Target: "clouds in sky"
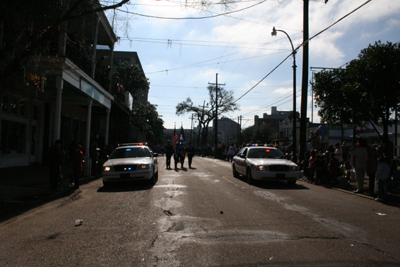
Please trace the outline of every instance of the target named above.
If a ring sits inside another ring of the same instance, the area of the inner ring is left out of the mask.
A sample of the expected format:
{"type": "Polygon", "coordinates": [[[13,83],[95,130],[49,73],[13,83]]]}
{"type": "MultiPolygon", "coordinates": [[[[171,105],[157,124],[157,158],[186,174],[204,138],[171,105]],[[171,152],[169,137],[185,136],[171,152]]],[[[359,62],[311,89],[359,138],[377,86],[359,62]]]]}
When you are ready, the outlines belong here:
{"type": "MultiPolygon", "coordinates": [[[[276,37],[270,36],[273,25],[289,34],[295,47],[302,43],[303,13],[303,0],[274,1],[270,0],[256,6],[239,12],[213,18],[196,20],[158,19],[117,12],[117,35],[122,38],[115,49],[119,51],[137,51],[147,77],[150,81],[149,102],[158,105],[158,111],[165,122],[165,128],[173,128],[175,123],[183,123],[184,128],[191,128],[190,114],[178,117],[175,113],[175,106],[190,96],[195,105],[202,105],[204,101],[208,102],[208,82],[215,83],[215,77],[218,72],[218,83],[226,83],[225,89],[233,91],[236,99],[240,97],[264,77],[291,53],[291,46],[286,36],[279,31],[276,37]]],[[[361,50],[378,40],[396,42],[400,41],[400,18],[400,1],[384,0],[373,0],[326,31],[311,40],[309,48],[309,67],[338,67],[357,57],[361,50]]],[[[293,58],[289,57],[279,68],[239,101],[240,110],[224,116],[237,120],[238,115],[243,115],[249,122],[246,127],[251,126],[255,115],[262,116],[265,111],[270,115],[271,106],[277,106],[278,110],[292,110],[292,70],[293,58]]],[[[129,5],[120,9],[151,16],[183,18],[188,17],[204,17],[226,12],[220,5],[214,5],[206,12],[201,12],[198,8],[184,7],[185,1],[174,0],[168,1],[131,0],[129,5]]],[[[368,0],[331,0],[326,4],[321,0],[309,0],[309,25],[310,37],[329,26],[367,1],[368,0]]],[[[302,58],[302,48],[296,54],[297,72],[297,111],[300,111],[300,101],[302,58]]],[[[261,1],[245,1],[232,6],[231,11],[241,9],[261,1]]],[[[311,108],[309,100],[307,116],[311,118],[311,108]]],[[[314,113],[314,122],[318,120],[314,113]]]]}

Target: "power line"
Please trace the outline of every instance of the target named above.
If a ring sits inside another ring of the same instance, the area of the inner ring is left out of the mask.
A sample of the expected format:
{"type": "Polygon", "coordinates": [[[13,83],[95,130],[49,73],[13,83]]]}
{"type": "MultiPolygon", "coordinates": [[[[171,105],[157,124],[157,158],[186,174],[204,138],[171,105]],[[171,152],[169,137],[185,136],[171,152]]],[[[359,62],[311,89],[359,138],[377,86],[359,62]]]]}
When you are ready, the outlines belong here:
{"type": "MultiPolygon", "coordinates": [[[[159,41],[155,39],[151,40],[138,39],[134,38],[126,37],[121,37],[120,40],[127,40],[132,42],[133,41],[139,42],[161,44],[168,44],[169,46],[173,44],[181,45],[186,46],[190,46],[207,47],[226,48],[236,48],[255,49],[264,49],[266,48],[256,47],[251,47],[231,46],[226,46],[206,44],[185,43],[183,42],[173,42],[173,40],[169,39],[164,39],[159,41]]],[[[272,50],[288,50],[286,49],[269,49],[272,50]]]]}
{"type": "MultiPolygon", "coordinates": [[[[295,49],[293,50],[297,51],[299,49],[311,40],[324,32],[348,16],[367,4],[373,0],[371,0],[366,1],[366,2],[347,14],[332,24],[323,30],[319,32],[304,42],[295,49]]],[[[244,94],[236,100],[233,102],[235,103],[246,95],[252,90],[266,78],[272,73],[289,58],[292,54],[291,52],[283,61],[282,61],[270,72],[265,76],[251,88],[244,94]]]]}
{"type": "Polygon", "coordinates": [[[251,91],[259,84],[265,79],[272,73],[281,65],[293,54],[289,54],[285,59],[280,62],[277,66],[266,75],[258,82],[251,88],[245,93],[243,95],[233,102],[234,103],[236,103],[238,101],[246,95],[251,91]]]}
{"type": "Polygon", "coordinates": [[[177,20],[189,20],[206,19],[213,18],[221,16],[223,16],[235,13],[254,7],[263,3],[267,1],[268,0],[264,0],[260,2],[255,4],[238,10],[227,12],[209,16],[197,17],[185,17],[181,18],[175,17],[167,17],[155,16],[137,13],[135,12],[125,11],[120,9],[116,9],[121,12],[135,15],[144,17],[158,19],[177,20]]]}
{"type": "MultiPolygon", "coordinates": [[[[146,73],[146,75],[157,73],[172,71],[173,70],[186,69],[200,67],[212,65],[216,64],[214,63],[199,65],[197,65],[201,63],[195,63],[193,64],[187,65],[180,67],[173,68],[169,69],[152,72],[146,73]]],[[[227,61],[225,62],[233,62],[238,61],[247,60],[255,58],[265,57],[271,55],[270,53],[269,55],[265,55],[250,57],[242,59],[239,59],[227,61]]],[[[220,58],[211,59],[213,60],[204,61],[202,62],[206,62],[216,60],[222,58],[222,57],[218,57],[220,58]]],[[[283,52],[279,52],[277,53],[272,53],[274,54],[278,54],[283,52]]],[[[222,56],[224,57],[226,56],[222,56]]]]}

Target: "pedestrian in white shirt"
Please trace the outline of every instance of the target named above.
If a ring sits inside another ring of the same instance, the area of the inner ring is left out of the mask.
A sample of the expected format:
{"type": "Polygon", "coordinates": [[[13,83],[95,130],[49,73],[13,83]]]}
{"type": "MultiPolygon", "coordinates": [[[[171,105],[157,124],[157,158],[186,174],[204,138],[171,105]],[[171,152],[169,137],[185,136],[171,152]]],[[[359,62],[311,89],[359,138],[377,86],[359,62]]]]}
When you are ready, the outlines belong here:
{"type": "Polygon", "coordinates": [[[367,141],[363,138],[359,138],[359,143],[351,150],[349,150],[349,154],[353,157],[354,157],[354,165],[357,184],[357,189],[353,192],[362,194],[363,192],[364,186],[364,182],[366,171],[366,159],[368,155],[367,145],[367,141]]]}
{"type": "Polygon", "coordinates": [[[343,151],[339,143],[336,143],[335,145],[335,149],[336,147],[334,154],[335,152],[335,157],[338,161],[340,166],[341,165],[343,164],[343,151]]]}

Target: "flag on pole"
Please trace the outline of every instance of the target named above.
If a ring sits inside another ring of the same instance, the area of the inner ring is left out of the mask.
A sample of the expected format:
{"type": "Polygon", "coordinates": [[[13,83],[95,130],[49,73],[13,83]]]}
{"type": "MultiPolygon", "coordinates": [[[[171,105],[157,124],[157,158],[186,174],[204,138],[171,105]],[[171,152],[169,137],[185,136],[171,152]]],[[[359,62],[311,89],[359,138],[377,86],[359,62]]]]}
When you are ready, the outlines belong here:
{"type": "Polygon", "coordinates": [[[185,138],[183,126],[181,126],[180,141],[181,142],[183,143],[185,140],[185,138]]]}
{"type": "Polygon", "coordinates": [[[184,131],[183,126],[181,126],[181,130],[179,140],[178,146],[178,150],[180,150],[182,144],[184,143],[185,139],[184,131]]]}
{"type": "Polygon", "coordinates": [[[173,140],[173,150],[176,150],[176,144],[178,140],[178,136],[176,132],[176,126],[174,127],[173,140]]]}

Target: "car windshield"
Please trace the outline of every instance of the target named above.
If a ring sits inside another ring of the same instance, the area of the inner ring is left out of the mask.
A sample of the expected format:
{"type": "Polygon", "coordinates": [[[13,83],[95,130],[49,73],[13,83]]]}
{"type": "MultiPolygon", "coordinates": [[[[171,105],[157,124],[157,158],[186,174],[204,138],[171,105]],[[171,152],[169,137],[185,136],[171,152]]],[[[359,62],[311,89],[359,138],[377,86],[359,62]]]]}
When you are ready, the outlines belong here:
{"type": "Polygon", "coordinates": [[[255,149],[250,149],[247,158],[255,158],[282,159],[284,158],[284,156],[282,152],[276,149],[262,148],[259,148],[255,149]]]}
{"type": "Polygon", "coordinates": [[[131,148],[123,148],[117,149],[110,155],[110,159],[127,158],[132,158],[151,157],[150,152],[147,148],[141,147],[133,147],[131,148]]]}

